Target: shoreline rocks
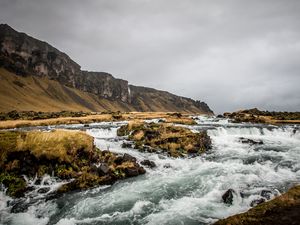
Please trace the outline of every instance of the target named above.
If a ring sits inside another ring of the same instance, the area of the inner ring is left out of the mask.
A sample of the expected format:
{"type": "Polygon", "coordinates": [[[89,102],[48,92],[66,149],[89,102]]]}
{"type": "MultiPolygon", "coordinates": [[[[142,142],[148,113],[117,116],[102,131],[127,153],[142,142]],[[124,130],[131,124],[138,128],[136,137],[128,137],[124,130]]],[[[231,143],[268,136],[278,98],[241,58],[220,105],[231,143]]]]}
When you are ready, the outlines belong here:
{"type": "Polygon", "coordinates": [[[283,123],[299,123],[300,121],[300,112],[276,112],[262,111],[256,108],[251,109],[241,110],[239,111],[230,113],[228,112],[224,113],[223,116],[232,120],[232,122],[237,123],[245,122],[258,123],[266,123],[270,124],[283,123]]]}
{"type": "Polygon", "coordinates": [[[118,180],[146,173],[145,169],[136,162],[136,159],[128,154],[121,156],[108,151],[102,151],[96,148],[93,142],[93,138],[85,133],[80,131],[55,130],[50,132],[32,131],[28,132],[0,131],[0,181],[7,189],[7,194],[13,197],[22,197],[29,190],[23,175],[29,178],[34,178],[35,176],[39,179],[46,174],[52,174],[60,180],[71,181],[62,186],[57,193],[64,193],[69,191],[86,189],[104,184],[111,184],[118,180]]]}
{"type": "MultiPolygon", "coordinates": [[[[277,197],[272,200],[265,202],[265,198],[264,200],[258,199],[253,202],[253,206],[256,205],[255,207],[244,213],[239,214],[228,217],[228,218],[217,221],[214,225],[262,225],[260,224],[269,225],[283,225],[292,224],[299,225],[300,217],[300,185],[299,185],[292,188],[282,195],[277,197]]],[[[265,195],[267,198],[267,194],[270,194],[270,191],[264,192],[262,191],[261,196],[265,195]]]]}

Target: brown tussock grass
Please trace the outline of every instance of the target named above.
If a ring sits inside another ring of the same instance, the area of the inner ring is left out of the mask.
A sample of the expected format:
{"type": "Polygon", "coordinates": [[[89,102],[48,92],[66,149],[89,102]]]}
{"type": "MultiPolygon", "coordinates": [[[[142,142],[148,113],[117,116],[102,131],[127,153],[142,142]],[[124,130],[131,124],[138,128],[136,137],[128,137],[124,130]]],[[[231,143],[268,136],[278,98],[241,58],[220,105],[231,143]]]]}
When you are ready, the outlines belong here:
{"type": "Polygon", "coordinates": [[[89,152],[93,151],[93,137],[92,137],[81,131],[59,130],[55,130],[50,132],[35,131],[25,132],[2,132],[1,135],[0,149],[2,150],[1,159],[4,160],[8,152],[17,151],[29,151],[38,158],[44,156],[48,159],[53,159],[57,158],[62,162],[71,162],[79,149],[83,149],[89,152]],[[6,143],[13,141],[9,148],[5,147],[6,143]],[[3,150],[7,150],[4,152],[3,150]]]}

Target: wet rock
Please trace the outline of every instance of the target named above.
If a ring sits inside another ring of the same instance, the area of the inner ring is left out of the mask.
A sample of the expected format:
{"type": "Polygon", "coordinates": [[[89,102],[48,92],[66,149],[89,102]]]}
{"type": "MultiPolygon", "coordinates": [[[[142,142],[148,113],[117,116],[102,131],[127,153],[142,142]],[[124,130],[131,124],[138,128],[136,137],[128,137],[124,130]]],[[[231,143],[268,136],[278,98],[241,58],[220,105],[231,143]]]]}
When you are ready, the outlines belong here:
{"type": "Polygon", "coordinates": [[[256,199],[252,201],[251,200],[250,206],[253,207],[263,203],[266,201],[264,198],[258,198],[260,199],[256,199]]]}
{"type": "Polygon", "coordinates": [[[115,160],[114,161],[115,164],[118,165],[122,164],[123,160],[123,156],[117,156],[115,160]]]}
{"type": "Polygon", "coordinates": [[[220,114],[216,116],[218,117],[216,118],[226,118],[222,115],[220,114]]]}
{"type": "Polygon", "coordinates": [[[29,206],[29,204],[26,204],[25,201],[21,201],[19,202],[15,202],[12,207],[11,209],[11,213],[21,213],[27,210],[29,206]]]}
{"type": "Polygon", "coordinates": [[[138,168],[127,168],[125,169],[125,173],[128,177],[132,177],[137,176],[139,175],[139,171],[138,168]]]}
{"type": "Polygon", "coordinates": [[[37,192],[42,194],[46,193],[50,191],[50,188],[48,187],[45,187],[38,189],[37,192]]]}
{"type": "Polygon", "coordinates": [[[30,206],[38,201],[37,199],[30,199],[30,201],[26,200],[28,199],[23,198],[19,198],[14,200],[9,203],[9,206],[12,206],[11,211],[11,213],[21,213],[26,211],[30,206]]]}
{"type": "Polygon", "coordinates": [[[260,195],[265,198],[265,199],[270,200],[272,195],[272,191],[268,190],[262,190],[260,195]]]}
{"type": "Polygon", "coordinates": [[[141,164],[150,168],[152,168],[156,167],[156,164],[152,161],[146,159],[146,160],[141,161],[141,164]]]}
{"type": "Polygon", "coordinates": [[[84,124],[84,127],[90,127],[90,125],[88,124],[84,124]]]}
{"type": "Polygon", "coordinates": [[[46,195],[45,200],[45,201],[49,201],[55,199],[56,199],[62,196],[63,194],[59,192],[55,191],[56,192],[52,192],[46,195]]]}
{"type": "Polygon", "coordinates": [[[223,202],[227,204],[232,205],[233,201],[234,195],[236,192],[232,189],[228,189],[222,196],[223,202]]]}
{"type": "Polygon", "coordinates": [[[136,158],[126,153],[123,155],[123,162],[129,161],[132,162],[136,162],[136,158]]]}
{"type": "Polygon", "coordinates": [[[100,175],[105,175],[109,173],[110,169],[107,163],[100,163],[102,164],[98,167],[98,171],[97,169],[99,175],[102,176],[100,175]]]}
{"type": "Polygon", "coordinates": [[[121,147],[124,148],[132,148],[133,146],[133,144],[129,142],[123,142],[121,147]]]}
{"type": "Polygon", "coordinates": [[[244,144],[256,145],[260,145],[264,144],[262,140],[257,141],[250,139],[241,137],[240,139],[239,137],[239,141],[244,144]]]}

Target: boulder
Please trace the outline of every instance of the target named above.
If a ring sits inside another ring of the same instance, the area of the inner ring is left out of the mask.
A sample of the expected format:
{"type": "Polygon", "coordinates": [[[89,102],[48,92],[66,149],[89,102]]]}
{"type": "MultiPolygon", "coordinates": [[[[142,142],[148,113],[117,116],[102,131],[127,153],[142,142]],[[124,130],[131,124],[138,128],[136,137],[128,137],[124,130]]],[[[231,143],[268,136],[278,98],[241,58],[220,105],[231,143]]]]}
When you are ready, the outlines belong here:
{"type": "Polygon", "coordinates": [[[133,147],[132,143],[128,142],[123,142],[121,147],[124,148],[132,148],[133,147]]]}
{"type": "Polygon", "coordinates": [[[136,158],[126,153],[123,155],[123,162],[129,161],[132,162],[136,162],[136,158]]]}
{"type": "Polygon", "coordinates": [[[260,145],[264,144],[262,140],[255,141],[255,140],[250,139],[241,137],[240,139],[239,137],[239,141],[244,144],[256,145],[260,145]]]}
{"type": "Polygon", "coordinates": [[[141,164],[150,168],[152,168],[156,167],[156,164],[154,162],[147,159],[142,161],[141,160],[141,164]]]}
{"type": "Polygon", "coordinates": [[[105,175],[109,173],[110,171],[110,169],[107,163],[100,163],[102,164],[98,167],[98,171],[97,169],[99,175],[102,176],[100,175],[105,175]]]}
{"type": "Polygon", "coordinates": [[[232,189],[228,189],[222,196],[223,202],[227,204],[232,205],[233,201],[234,195],[236,192],[232,189]]]}

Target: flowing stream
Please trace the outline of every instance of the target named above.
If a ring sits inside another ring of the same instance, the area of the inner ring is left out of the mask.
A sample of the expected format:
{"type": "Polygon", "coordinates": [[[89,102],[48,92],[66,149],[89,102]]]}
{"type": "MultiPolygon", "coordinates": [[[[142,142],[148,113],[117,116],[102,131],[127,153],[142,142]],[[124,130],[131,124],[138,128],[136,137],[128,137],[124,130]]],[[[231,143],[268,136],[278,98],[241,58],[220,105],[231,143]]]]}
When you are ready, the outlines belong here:
{"type": "Polygon", "coordinates": [[[267,190],[271,198],[285,191],[292,186],[300,183],[300,127],[295,125],[278,126],[247,124],[233,124],[224,119],[197,117],[198,126],[186,126],[196,132],[205,128],[212,139],[213,149],[202,156],[193,158],[177,159],[151,153],[141,153],[136,150],[127,148],[120,148],[124,138],[117,137],[116,130],[122,123],[96,123],[84,128],[83,125],[64,125],[53,127],[38,127],[42,129],[66,128],[70,129],[86,129],[87,133],[95,137],[95,143],[102,151],[107,149],[119,153],[129,153],[140,161],[146,159],[154,161],[157,167],[153,169],[146,168],[147,174],[117,182],[110,186],[103,186],[84,191],[67,194],[57,199],[45,200],[46,193],[41,193],[40,188],[50,187],[49,193],[61,185],[49,176],[45,176],[41,184],[35,185],[33,180],[28,180],[36,189],[26,196],[30,205],[25,211],[12,213],[10,203],[13,200],[0,191],[0,224],[32,224],[36,225],[43,224],[71,225],[76,224],[147,224],[151,225],[166,224],[174,225],[181,224],[210,224],[222,218],[248,210],[252,201],[261,198],[261,191],[267,190]],[[229,188],[235,191],[232,205],[223,204],[222,196],[229,188]],[[253,144],[240,142],[241,137],[263,142],[263,144],[253,144]]]}

